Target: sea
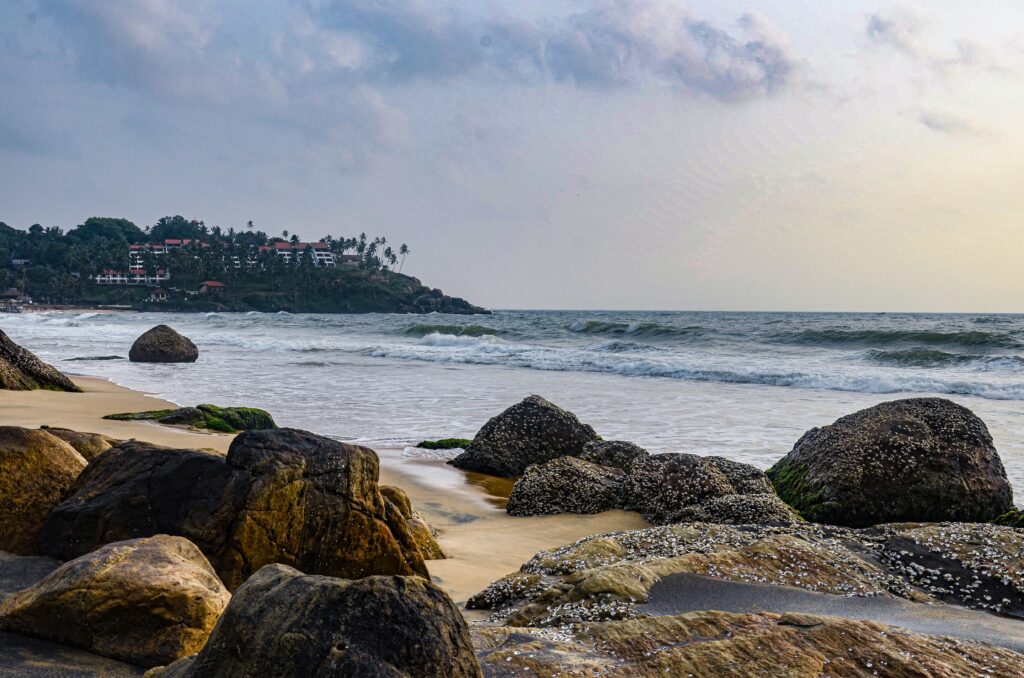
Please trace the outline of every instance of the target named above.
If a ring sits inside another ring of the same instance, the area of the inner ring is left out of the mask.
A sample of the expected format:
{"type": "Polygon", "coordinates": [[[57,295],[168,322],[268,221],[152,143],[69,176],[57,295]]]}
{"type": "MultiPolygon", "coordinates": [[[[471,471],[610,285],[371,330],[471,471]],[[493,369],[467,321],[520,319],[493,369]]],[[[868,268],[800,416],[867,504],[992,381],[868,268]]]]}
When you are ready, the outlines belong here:
{"type": "Polygon", "coordinates": [[[881,401],[916,396],[944,396],[970,408],[987,422],[1019,500],[1024,496],[1024,315],[952,314],[760,313],[507,310],[484,316],[359,314],[219,313],[202,314],[52,311],[2,315],[0,327],[16,341],[68,373],[101,377],[187,406],[203,402],[268,409],[279,423],[381,448],[405,449],[407,455],[438,454],[413,449],[422,438],[471,437],[492,416],[529,394],[538,394],[575,413],[605,438],[630,440],[652,451],[718,455],[767,468],[788,452],[805,431],[881,401]],[[129,347],[141,332],[163,322],[195,341],[201,356],[195,364],[137,364],[127,361],[129,347]]]}

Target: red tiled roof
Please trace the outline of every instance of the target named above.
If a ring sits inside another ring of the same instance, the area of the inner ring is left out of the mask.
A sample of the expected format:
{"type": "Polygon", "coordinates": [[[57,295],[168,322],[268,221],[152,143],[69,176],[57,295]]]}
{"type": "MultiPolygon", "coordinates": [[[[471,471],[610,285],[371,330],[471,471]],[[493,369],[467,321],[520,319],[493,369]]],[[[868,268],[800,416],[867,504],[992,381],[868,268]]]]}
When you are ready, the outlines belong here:
{"type": "Polygon", "coordinates": [[[203,286],[210,287],[227,287],[224,283],[217,281],[204,281],[200,284],[203,286]]]}

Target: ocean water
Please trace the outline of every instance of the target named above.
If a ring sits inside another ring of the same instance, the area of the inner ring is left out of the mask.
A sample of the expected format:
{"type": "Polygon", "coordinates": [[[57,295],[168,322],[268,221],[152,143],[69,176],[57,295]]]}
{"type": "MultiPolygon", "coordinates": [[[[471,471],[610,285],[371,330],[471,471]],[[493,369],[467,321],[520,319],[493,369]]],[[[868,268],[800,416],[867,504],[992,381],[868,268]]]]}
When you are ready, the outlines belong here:
{"type": "Polygon", "coordinates": [[[605,437],[631,440],[655,452],[677,451],[724,456],[766,468],[786,453],[805,430],[886,399],[939,394],[971,408],[987,422],[1019,498],[1024,497],[1024,315],[501,311],[489,316],[406,315],[174,314],[47,312],[0,316],[0,327],[17,341],[67,372],[98,376],[180,403],[245,404],[269,409],[280,423],[376,446],[406,447],[423,438],[471,437],[487,419],[528,394],[538,393],[575,413],[605,437]],[[193,365],[132,364],[125,360],[131,343],[143,330],[166,322],[194,340],[202,355],[193,365]]]}

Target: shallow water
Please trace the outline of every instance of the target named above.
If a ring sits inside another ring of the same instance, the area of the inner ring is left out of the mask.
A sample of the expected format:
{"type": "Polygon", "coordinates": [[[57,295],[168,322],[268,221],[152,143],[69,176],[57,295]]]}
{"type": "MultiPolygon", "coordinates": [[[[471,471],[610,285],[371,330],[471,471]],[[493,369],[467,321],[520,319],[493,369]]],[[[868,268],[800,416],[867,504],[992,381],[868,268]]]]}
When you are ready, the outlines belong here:
{"type": "Polygon", "coordinates": [[[1024,493],[1024,315],[571,312],[502,311],[490,316],[405,315],[167,314],[47,312],[0,316],[0,326],[17,341],[68,372],[101,376],[185,405],[204,401],[268,408],[280,423],[383,447],[403,448],[424,438],[471,437],[488,418],[525,396],[536,392],[573,411],[605,437],[631,439],[654,452],[681,451],[725,456],[765,468],[781,457],[806,430],[884,400],[915,395],[944,395],[972,409],[987,422],[1019,497],[1024,493]],[[195,365],[144,365],[122,360],[136,336],[157,323],[171,324],[198,343],[202,355],[195,365]]]}

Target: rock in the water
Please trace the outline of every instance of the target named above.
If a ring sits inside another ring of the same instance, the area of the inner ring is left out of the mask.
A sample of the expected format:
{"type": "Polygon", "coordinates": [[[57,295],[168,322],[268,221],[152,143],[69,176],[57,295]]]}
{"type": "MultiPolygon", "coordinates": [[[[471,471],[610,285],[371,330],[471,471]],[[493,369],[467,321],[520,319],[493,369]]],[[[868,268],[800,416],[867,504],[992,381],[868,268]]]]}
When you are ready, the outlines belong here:
{"type": "Polygon", "coordinates": [[[530,466],[514,486],[506,507],[508,514],[517,516],[545,515],[563,513],[592,514],[616,508],[621,502],[621,490],[625,475],[621,469],[595,464],[576,457],[562,457],[548,462],[530,466]]]}
{"type": "Polygon", "coordinates": [[[598,438],[591,426],[582,423],[571,413],[558,407],[538,395],[531,395],[488,421],[480,430],[465,451],[449,462],[456,467],[498,476],[509,477],[521,475],[529,465],[546,462],[562,456],[579,456],[585,444],[598,438]]]}
{"type": "Polygon", "coordinates": [[[200,547],[228,588],[234,590],[255,571],[269,563],[286,563],[309,573],[356,578],[373,574],[428,574],[419,551],[401,546],[410,540],[402,522],[390,519],[378,488],[378,461],[374,451],[295,429],[244,432],[234,439],[226,457],[201,451],[169,449],[132,441],[112,448],[93,461],[72,488],[70,496],[49,514],[41,539],[46,553],[62,559],[75,558],[105,543],[163,533],[184,536],[200,547]]]}
{"type": "Polygon", "coordinates": [[[628,473],[636,463],[643,461],[649,457],[648,452],[636,444],[626,441],[609,441],[597,440],[586,443],[579,458],[599,465],[615,467],[628,473]]]}
{"type": "Polygon", "coordinates": [[[146,674],[152,678],[227,678],[315,676],[325,678],[363,676],[465,678],[481,676],[468,629],[456,606],[441,589],[420,577],[376,576],[353,580],[304,575],[286,566],[270,565],[260,570],[236,591],[208,643],[199,654],[146,674]]]}
{"type": "Polygon", "coordinates": [[[647,520],[656,525],[699,519],[730,523],[739,522],[756,522],[765,514],[779,517],[788,516],[787,523],[798,518],[777,501],[770,483],[764,474],[755,467],[721,458],[679,453],[655,454],[635,463],[624,485],[624,508],[637,511],[647,520]],[[757,502],[722,499],[726,497],[766,495],[770,498],[757,502]],[[744,510],[750,508],[749,516],[744,510]]]}
{"type": "MultiPolygon", "coordinates": [[[[420,553],[424,560],[434,560],[445,559],[446,556],[437,541],[437,535],[434,529],[413,507],[406,493],[397,486],[380,486],[380,492],[385,501],[394,505],[411,538],[411,543],[420,553]]],[[[389,521],[389,525],[396,534],[402,530],[395,530],[393,523],[398,521],[389,521]]],[[[407,544],[403,543],[403,549],[407,544]]]]}
{"type": "Polygon", "coordinates": [[[4,600],[0,605],[0,628],[77,646],[95,653],[144,666],[163,665],[200,650],[231,597],[199,549],[183,537],[159,536],[110,544],[62,565],[36,584],[4,600]]]}
{"type": "Polygon", "coordinates": [[[1013,508],[1011,486],[985,423],[968,409],[945,399],[923,398],[886,402],[844,417],[829,426],[810,430],[795,444],[794,449],[767,472],[781,498],[810,521],[858,527],[889,522],[990,521],[1013,508]]]}
{"type": "Polygon", "coordinates": [[[158,325],[149,330],[136,339],[129,352],[129,361],[136,362],[176,363],[183,362],[195,362],[199,354],[198,350],[194,343],[171,328],[165,325],[158,325]]]}
{"type": "Polygon", "coordinates": [[[26,390],[41,389],[59,391],[78,392],[82,391],[70,379],[50,365],[40,360],[32,353],[12,341],[6,333],[0,330],[0,389],[11,390],[26,390]]]}
{"type": "Polygon", "coordinates": [[[66,428],[43,426],[42,429],[66,442],[76,449],[86,460],[90,461],[103,452],[120,443],[121,441],[102,434],[76,431],[66,428]]]}
{"type": "Polygon", "coordinates": [[[814,678],[830,676],[1024,676],[1024,655],[996,646],[944,637],[924,635],[877,623],[802,614],[737,614],[715,611],[700,611],[680,615],[619,621],[585,623],[557,633],[544,629],[488,627],[475,628],[473,636],[482,665],[487,676],[526,676],[548,678],[567,676],[601,676],[607,678],[634,678],[676,676],[751,678],[757,677],[814,678]]]}
{"type": "Polygon", "coordinates": [[[26,555],[38,553],[40,532],[48,514],[62,500],[74,481],[86,466],[87,462],[76,450],[65,442],[45,431],[11,427],[0,427],[0,550],[26,555]]]}

